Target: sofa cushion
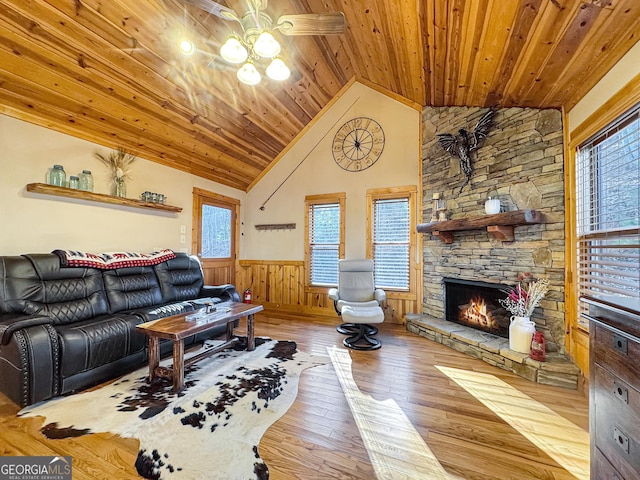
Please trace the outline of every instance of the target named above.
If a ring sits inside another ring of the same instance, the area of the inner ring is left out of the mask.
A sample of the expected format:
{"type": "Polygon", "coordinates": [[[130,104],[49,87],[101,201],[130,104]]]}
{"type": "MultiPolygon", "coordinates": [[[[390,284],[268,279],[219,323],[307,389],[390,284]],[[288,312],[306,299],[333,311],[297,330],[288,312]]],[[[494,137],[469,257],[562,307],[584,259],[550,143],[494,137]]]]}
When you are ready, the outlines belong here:
{"type": "Polygon", "coordinates": [[[129,311],[163,303],[160,287],[155,272],[151,266],[144,266],[138,267],[121,268],[103,271],[103,279],[109,303],[110,312],[129,311]]]}
{"type": "Polygon", "coordinates": [[[87,268],[61,268],[59,258],[52,254],[33,254],[22,256],[24,260],[18,260],[19,257],[3,257],[5,280],[3,298],[0,303],[4,312],[18,312],[33,316],[38,315],[51,317],[53,324],[64,324],[83,320],[107,313],[108,306],[101,273],[99,270],[87,268]]]}
{"type": "Polygon", "coordinates": [[[164,262],[153,267],[155,271],[159,281],[163,299],[163,303],[167,303],[191,300],[199,297],[202,288],[204,284],[202,268],[196,256],[190,256],[184,253],[176,253],[176,258],[164,262]]]}
{"type": "Polygon", "coordinates": [[[140,318],[134,315],[118,314],[100,316],[90,320],[55,327],[59,337],[61,365],[60,370],[62,378],[66,378],[88,370],[96,368],[137,352],[141,351],[145,348],[146,337],[143,333],[136,331],[135,326],[141,322],[140,318]]]}

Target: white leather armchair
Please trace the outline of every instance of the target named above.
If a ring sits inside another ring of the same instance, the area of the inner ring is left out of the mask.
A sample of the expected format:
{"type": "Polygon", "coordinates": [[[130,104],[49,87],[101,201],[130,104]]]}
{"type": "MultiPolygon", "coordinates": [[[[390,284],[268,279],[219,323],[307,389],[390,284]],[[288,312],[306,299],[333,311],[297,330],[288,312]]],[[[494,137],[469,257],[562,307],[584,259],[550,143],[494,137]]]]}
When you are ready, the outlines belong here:
{"type": "Polygon", "coordinates": [[[372,323],[381,323],[384,319],[384,315],[380,305],[387,299],[384,290],[375,288],[373,271],[375,263],[370,259],[343,259],[339,261],[339,273],[338,288],[329,289],[328,295],[334,302],[334,306],[338,315],[342,316],[346,322],[337,327],[337,332],[351,336],[343,341],[344,345],[350,348],[371,350],[380,347],[380,342],[372,337],[379,331],[372,323]]]}

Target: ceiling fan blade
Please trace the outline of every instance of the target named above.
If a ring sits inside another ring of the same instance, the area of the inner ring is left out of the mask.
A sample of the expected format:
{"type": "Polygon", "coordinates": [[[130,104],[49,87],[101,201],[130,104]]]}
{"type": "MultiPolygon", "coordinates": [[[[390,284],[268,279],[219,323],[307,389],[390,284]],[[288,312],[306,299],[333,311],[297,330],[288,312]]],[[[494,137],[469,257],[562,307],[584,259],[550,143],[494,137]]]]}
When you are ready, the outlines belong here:
{"type": "Polygon", "coordinates": [[[341,12],[334,12],[332,13],[306,14],[297,14],[283,15],[279,17],[275,27],[279,29],[282,34],[289,35],[324,35],[339,34],[343,33],[346,27],[345,15],[341,12]]]}
{"type": "Polygon", "coordinates": [[[212,0],[181,0],[185,3],[192,5],[226,20],[234,20],[239,22],[240,20],[235,11],[216,2],[212,0]]]}

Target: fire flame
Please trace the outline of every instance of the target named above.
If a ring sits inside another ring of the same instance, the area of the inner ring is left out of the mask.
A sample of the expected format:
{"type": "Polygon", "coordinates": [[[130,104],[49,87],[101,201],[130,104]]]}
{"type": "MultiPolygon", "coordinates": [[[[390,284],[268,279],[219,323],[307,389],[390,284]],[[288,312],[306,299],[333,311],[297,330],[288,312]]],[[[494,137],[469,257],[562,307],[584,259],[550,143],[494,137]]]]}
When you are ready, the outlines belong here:
{"type": "Polygon", "coordinates": [[[493,330],[499,330],[499,323],[492,317],[491,312],[487,312],[487,305],[484,299],[476,296],[472,298],[468,304],[459,307],[461,310],[459,316],[459,320],[470,325],[478,326],[484,329],[493,330]]]}

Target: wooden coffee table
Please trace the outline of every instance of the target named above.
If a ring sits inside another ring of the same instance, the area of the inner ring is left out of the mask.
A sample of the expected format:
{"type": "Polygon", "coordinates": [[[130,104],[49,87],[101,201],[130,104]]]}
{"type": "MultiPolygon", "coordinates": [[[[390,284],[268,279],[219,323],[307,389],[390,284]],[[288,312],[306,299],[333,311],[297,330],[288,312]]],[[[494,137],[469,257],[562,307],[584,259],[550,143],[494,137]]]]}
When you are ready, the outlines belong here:
{"type": "Polygon", "coordinates": [[[136,325],[136,329],[149,336],[149,381],[151,382],[157,377],[173,379],[173,391],[179,391],[183,388],[184,378],[184,367],[231,346],[238,342],[238,338],[233,335],[233,321],[247,317],[247,351],[255,350],[254,323],[254,314],[263,310],[263,306],[234,302],[229,302],[215,305],[217,311],[205,314],[203,309],[172,316],[136,325]],[[184,361],[184,339],[189,336],[207,331],[226,323],[226,341],[220,345],[210,348],[184,361]],[[161,338],[172,340],[173,344],[173,364],[171,368],[159,367],[160,357],[159,343],[161,338]],[[194,314],[202,316],[196,320],[188,320],[194,314]]]}

